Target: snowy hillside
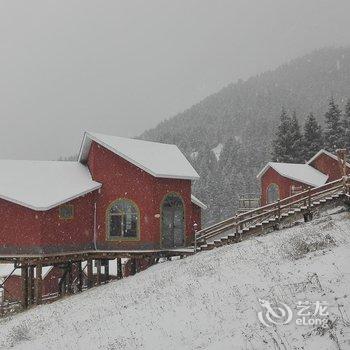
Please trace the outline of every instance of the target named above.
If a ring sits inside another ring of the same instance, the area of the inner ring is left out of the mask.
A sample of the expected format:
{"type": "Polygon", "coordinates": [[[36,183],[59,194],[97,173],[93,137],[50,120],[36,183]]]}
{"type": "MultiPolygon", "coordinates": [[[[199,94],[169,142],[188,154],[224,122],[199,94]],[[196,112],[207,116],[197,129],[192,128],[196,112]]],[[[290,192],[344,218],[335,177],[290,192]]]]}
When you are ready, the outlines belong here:
{"type": "Polygon", "coordinates": [[[324,122],[324,115],[328,108],[329,97],[333,96],[342,109],[350,95],[350,47],[345,48],[327,48],[315,51],[284,64],[272,71],[268,71],[247,80],[230,84],[179,114],[162,122],[155,128],[145,132],[141,137],[148,140],[175,143],[186,155],[202,178],[194,184],[194,194],[204,202],[208,204],[209,210],[204,213],[205,223],[210,224],[231,216],[237,209],[239,195],[259,192],[256,176],[271,158],[271,144],[283,106],[290,115],[294,111],[302,124],[311,111],[319,122],[324,122]]]}
{"type": "Polygon", "coordinates": [[[159,264],[139,274],[55,303],[39,307],[1,322],[0,333],[0,348],[31,349],[176,349],[320,349],[350,349],[350,212],[342,212],[331,215],[326,215],[307,224],[301,224],[293,228],[279,231],[234,245],[227,246],[181,260],[159,264]],[[263,310],[258,299],[272,302],[284,302],[296,313],[297,301],[328,302],[329,319],[326,328],[296,325],[294,318],[289,324],[270,327],[263,326],[258,320],[257,313],[263,310]]]}

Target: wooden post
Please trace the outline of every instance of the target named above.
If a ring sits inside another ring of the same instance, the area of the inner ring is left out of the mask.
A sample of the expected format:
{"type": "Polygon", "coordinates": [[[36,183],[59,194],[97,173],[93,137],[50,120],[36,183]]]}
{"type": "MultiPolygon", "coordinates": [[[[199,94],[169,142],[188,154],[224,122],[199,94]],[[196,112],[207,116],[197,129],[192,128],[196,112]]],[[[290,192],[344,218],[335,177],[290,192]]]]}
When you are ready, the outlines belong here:
{"type": "Polygon", "coordinates": [[[22,306],[25,310],[26,309],[28,308],[28,266],[24,264],[22,264],[21,269],[21,276],[22,294],[22,306]]]}
{"type": "Polygon", "coordinates": [[[88,259],[87,262],[87,287],[89,288],[93,287],[94,283],[93,278],[93,263],[91,259],[88,259]]]}
{"type": "Polygon", "coordinates": [[[122,265],[121,258],[117,258],[117,279],[122,279],[123,277],[122,269],[122,265]]]}
{"type": "Polygon", "coordinates": [[[29,266],[28,269],[28,303],[29,305],[33,305],[34,301],[34,266],[29,266]]]}
{"type": "Polygon", "coordinates": [[[131,275],[135,275],[136,273],[136,260],[137,259],[133,258],[131,260],[131,269],[130,273],[131,275]]]}
{"type": "Polygon", "coordinates": [[[67,265],[66,283],[66,289],[68,294],[72,294],[72,275],[71,270],[72,272],[72,266],[70,262],[67,265]]]}
{"type": "Polygon", "coordinates": [[[77,263],[77,271],[78,277],[77,275],[78,279],[78,291],[81,292],[83,287],[83,277],[82,262],[80,261],[78,262],[77,263]]]}
{"type": "Polygon", "coordinates": [[[238,230],[239,232],[238,220],[237,213],[235,216],[235,240],[233,241],[237,242],[239,241],[238,234],[239,236],[238,230]]]}
{"type": "Polygon", "coordinates": [[[36,304],[39,305],[42,303],[42,264],[40,263],[39,262],[36,266],[36,277],[35,290],[36,300],[36,304]]]}
{"type": "Polygon", "coordinates": [[[311,187],[308,187],[308,207],[310,211],[311,208],[311,187]]]}
{"type": "Polygon", "coordinates": [[[277,206],[278,210],[277,213],[278,217],[278,221],[280,221],[281,217],[281,208],[280,199],[278,199],[277,206]]]}
{"type": "Polygon", "coordinates": [[[109,280],[109,262],[108,258],[105,262],[104,269],[104,274],[105,276],[104,275],[105,282],[106,284],[109,280]]]}
{"type": "Polygon", "coordinates": [[[102,260],[98,259],[96,260],[95,261],[96,267],[97,269],[96,284],[99,285],[101,284],[101,261],[102,260]]]}

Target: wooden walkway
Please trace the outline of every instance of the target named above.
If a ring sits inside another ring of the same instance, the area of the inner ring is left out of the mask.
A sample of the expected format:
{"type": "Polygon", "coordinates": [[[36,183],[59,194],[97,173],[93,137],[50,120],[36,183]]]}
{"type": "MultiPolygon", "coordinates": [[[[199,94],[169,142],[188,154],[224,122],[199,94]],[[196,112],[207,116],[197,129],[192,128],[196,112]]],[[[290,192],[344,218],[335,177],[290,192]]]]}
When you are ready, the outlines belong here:
{"type": "Polygon", "coordinates": [[[317,188],[313,188],[286,198],[274,203],[239,214],[197,232],[195,246],[196,251],[210,250],[217,247],[242,241],[252,235],[259,235],[269,229],[276,230],[285,225],[294,223],[303,219],[307,221],[311,220],[315,211],[320,210],[330,205],[341,204],[350,199],[350,182],[349,178],[345,177],[344,178],[331,182],[317,188]]]}

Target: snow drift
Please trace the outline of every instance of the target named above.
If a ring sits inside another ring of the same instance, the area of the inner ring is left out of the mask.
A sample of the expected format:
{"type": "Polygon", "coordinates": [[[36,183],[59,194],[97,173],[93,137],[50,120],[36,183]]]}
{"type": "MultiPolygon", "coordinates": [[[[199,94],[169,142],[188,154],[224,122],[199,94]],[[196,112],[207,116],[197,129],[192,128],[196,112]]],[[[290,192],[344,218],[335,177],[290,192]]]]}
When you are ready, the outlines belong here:
{"type": "Polygon", "coordinates": [[[162,263],[136,275],[83,293],[49,305],[37,307],[29,311],[1,321],[0,326],[0,348],[33,349],[218,349],[350,349],[350,273],[350,212],[327,213],[312,222],[251,239],[235,245],[227,246],[181,260],[162,263]],[[324,328],[312,326],[297,326],[293,320],[290,324],[265,327],[258,321],[257,313],[262,310],[258,299],[284,302],[295,311],[298,300],[328,301],[328,325],[324,328]]]}

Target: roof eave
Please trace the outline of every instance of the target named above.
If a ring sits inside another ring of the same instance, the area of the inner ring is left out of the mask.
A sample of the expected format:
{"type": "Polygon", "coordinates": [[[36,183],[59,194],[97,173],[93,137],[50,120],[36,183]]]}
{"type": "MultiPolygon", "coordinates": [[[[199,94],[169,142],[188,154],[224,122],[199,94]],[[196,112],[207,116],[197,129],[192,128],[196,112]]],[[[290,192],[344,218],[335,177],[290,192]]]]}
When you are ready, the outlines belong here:
{"type": "Polygon", "coordinates": [[[269,167],[273,167],[271,166],[271,162],[267,163],[264,167],[258,174],[256,177],[258,179],[259,179],[265,174],[269,167]]]}
{"type": "Polygon", "coordinates": [[[201,209],[206,210],[208,207],[203,203],[195,197],[193,199],[193,195],[191,195],[191,202],[201,208],[201,209]]]}
{"type": "Polygon", "coordinates": [[[157,178],[169,178],[174,179],[193,180],[197,180],[200,178],[198,174],[191,176],[173,175],[156,173],[140,164],[126,155],[110,146],[102,141],[99,140],[88,132],[85,132],[84,135],[83,142],[81,147],[79,156],[78,161],[80,162],[83,160],[81,159],[86,140],[87,136],[89,138],[110,151],[115,154],[116,154],[142,170],[157,178]]]}
{"type": "Polygon", "coordinates": [[[56,207],[60,205],[85,195],[101,188],[102,184],[98,184],[92,188],[75,195],[67,198],[65,199],[48,206],[43,207],[31,205],[31,204],[16,200],[17,199],[10,198],[6,196],[0,195],[0,198],[9,202],[28,208],[35,211],[47,211],[56,207]]]}

